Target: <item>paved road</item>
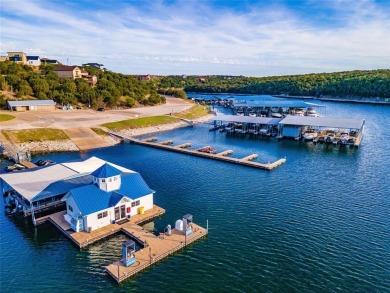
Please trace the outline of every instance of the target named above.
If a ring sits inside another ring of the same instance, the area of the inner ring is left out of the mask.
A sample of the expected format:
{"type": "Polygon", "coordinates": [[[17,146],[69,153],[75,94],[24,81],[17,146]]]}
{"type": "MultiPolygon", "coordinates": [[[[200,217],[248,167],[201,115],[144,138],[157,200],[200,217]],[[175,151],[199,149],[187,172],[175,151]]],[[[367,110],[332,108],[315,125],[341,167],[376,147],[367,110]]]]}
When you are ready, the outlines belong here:
{"type": "MultiPolygon", "coordinates": [[[[167,98],[167,103],[163,105],[122,110],[108,110],[103,112],[99,112],[94,110],[69,110],[38,111],[18,112],[12,112],[12,115],[16,116],[16,119],[0,123],[0,130],[11,129],[15,130],[35,128],[53,128],[62,129],[82,127],[94,127],[106,123],[147,116],[164,115],[183,111],[188,109],[193,105],[188,101],[175,98],[167,98]]],[[[5,113],[10,114],[10,112],[2,112],[1,113],[5,113]]]]}

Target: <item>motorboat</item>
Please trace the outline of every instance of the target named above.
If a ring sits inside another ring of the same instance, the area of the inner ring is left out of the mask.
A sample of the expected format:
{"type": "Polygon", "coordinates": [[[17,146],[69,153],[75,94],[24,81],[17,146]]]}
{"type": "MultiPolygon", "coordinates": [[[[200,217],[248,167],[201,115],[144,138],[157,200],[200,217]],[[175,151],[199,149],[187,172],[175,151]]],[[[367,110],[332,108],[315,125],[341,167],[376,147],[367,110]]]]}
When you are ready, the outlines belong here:
{"type": "Polygon", "coordinates": [[[257,116],[255,112],[251,111],[253,112],[249,112],[249,116],[252,117],[256,117],[257,116]]]}
{"type": "Polygon", "coordinates": [[[303,139],[307,141],[311,141],[312,140],[318,136],[318,133],[316,132],[312,129],[308,130],[303,134],[303,139]]]}
{"type": "Polygon", "coordinates": [[[341,132],[340,138],[341,139],[339,139],[341,143],[346,144],[348,142],[349,138],[350,138],[348,133],[344,132],[342,134],[341,132]]]}
{"type": "Polygon", "coordinates": [[[325,143],[333,143],[333,142],[335,139],[335,134],[333,132],[329,132],[325,135],[324,139],[325,143]]]}
{"type": "Polygon", "coordinates": [[[271,117],[276,118],[283,118],[283,115],[280,113],[272,112],[271,115],[271,117]]]}
{"type": "Polygon", "coordinates": [[[214,154],[216,154],[216,151],[210,146],[207,146],[197,149],[197,151],[205,153],[214,154]]]}
{"type": "Polygon", "coordinates": [[[318,117],[319,116],[314,108],[308,108],[306,112],[306,116],[314,117],[318,117]]]}
{"type": "Polygon", "coordinates": [[[259,134],[266,135],[270,132],[269,131],[268,127],[264,126],[260,128],[262,129],[259,130],[259,134]]]}

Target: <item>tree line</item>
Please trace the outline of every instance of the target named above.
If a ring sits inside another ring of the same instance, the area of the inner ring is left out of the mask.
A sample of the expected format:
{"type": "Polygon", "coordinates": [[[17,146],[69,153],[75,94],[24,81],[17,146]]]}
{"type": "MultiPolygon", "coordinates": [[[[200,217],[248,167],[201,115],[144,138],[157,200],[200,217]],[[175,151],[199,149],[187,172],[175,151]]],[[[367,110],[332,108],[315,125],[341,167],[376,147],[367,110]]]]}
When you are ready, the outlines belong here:
{"type": "MultiPolygon", "coordinates": [[[[91,75],[96,75],[98,80],[96,86],[91,87],[86,80],[79,78],[74,80],[70,79],[59,79],[57,75],[53,70],[54,65],[44,65],[40,66],[40,71],[34,71],[31,66],[18,64],[8,61],[0,62],[0,90],[14,92],[17,98],[24,98],[32,96],[38,99],[51,99],[61,105],[83,105],[95,108],[102,107],[132,107],[136,105],[153,105],[165,103],[165,98],[157,92],[158,88],[154,82],[144,81],[140,81],[135,77],[108,71],[104,71],[91,67],[83,68],[91,75]]],[[[6,102],[3,95],[0,100],[1,106],[5,106],[6,102]]]]}
{"type": "Polygon", "coordinates": [[[260,77],[228,76],[171,76],[161,77],[159,86],[163,88],[172,88],[183,89],[187,92],[212,93],[262,94],[275,95],[308,96],[313,96],[317,97],[326,96],[351,97],[371,97],[390,98],[390,70],[377,70],[367,71],[357,70],[344,72],[295,75],[282,76],[260,77]]]}

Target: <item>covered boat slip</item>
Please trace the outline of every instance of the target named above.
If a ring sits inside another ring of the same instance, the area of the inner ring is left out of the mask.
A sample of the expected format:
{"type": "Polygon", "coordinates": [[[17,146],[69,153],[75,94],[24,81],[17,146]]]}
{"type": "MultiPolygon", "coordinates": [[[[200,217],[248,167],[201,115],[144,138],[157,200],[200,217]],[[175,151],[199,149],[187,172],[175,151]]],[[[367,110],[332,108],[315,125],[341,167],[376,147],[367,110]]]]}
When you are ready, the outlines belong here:
{"type": "Polygon", "coordinates": [[[235,100],[233,104],[233,110],[235,114],[238,112],[243,112],[247,115],[249,112],[258,114],[266,114],[263,112],[267,110],[269,111],[273,110],[274,111],[278,110],[281,113],[288,114],[292,114],[295,109],[308,109],[310,108],[325,109],[325,106],[323,105],[307,102],[299,100],[235,100]]]}
{"type": "Polygon", "coordinates": [[[257,117],[230,115],[218,115],[214,117],[214,129],[221,129],[228,132],[233,133],[265,134],[270,136],[300,138],[303,132],[308,129],[313,129],[318,132],[320,137],[325,131],[342,132],[351,135],[353,134],[354,140],[353,145],[358,146],[362,138],[365,119],[359,119],[326,117],[294,116],[289,114],[284,118],[257,117]]]}

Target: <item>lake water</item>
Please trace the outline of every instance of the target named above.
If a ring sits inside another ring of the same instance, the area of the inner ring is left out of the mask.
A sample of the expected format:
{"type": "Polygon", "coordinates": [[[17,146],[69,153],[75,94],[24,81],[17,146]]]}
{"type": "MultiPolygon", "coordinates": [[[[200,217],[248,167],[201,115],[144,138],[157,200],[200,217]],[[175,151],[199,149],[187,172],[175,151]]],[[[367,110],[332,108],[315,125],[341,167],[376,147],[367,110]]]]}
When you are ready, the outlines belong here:
{"type": "Polygon", "coordinates": [[[278,292],[390,292],[390,152],[389,148],[390,130],[390,107],[371,105],[321,102],[326,108],[327,116],[366,118],[364,138],[360,148],[344,148],[300,142],[230,137],[223,133],[208,131],[209,125],[203,125],[157,134],[159,140],[171,139],[176,143],[192,142],[194,148],[209,145],[220,151],[233,148],[235,158],[255,153],[259,154],[258,162],[269,162],[286,156],[288,163],[271,172],[135,145],[122,145],[81,154],[77,153],[52,154],[34,157],[34,161],[44,157],[59,162],[95,156],[140,172],[152,189],[156,190],[155,203],[167,210],[166,215],[155,221],[155,227],[160,230],[187,213],[193,214],[195,223],[205,226],[208,219],[210,230],[207,238],[170,257],[119,286],[104,272],[104,267],[120,257],[121,244],[127,238],[120,234],[80,251],[49,223],[34,228],[29,220],[6,216],[1,211],[0,262],[1,292],[278,292]]]}

